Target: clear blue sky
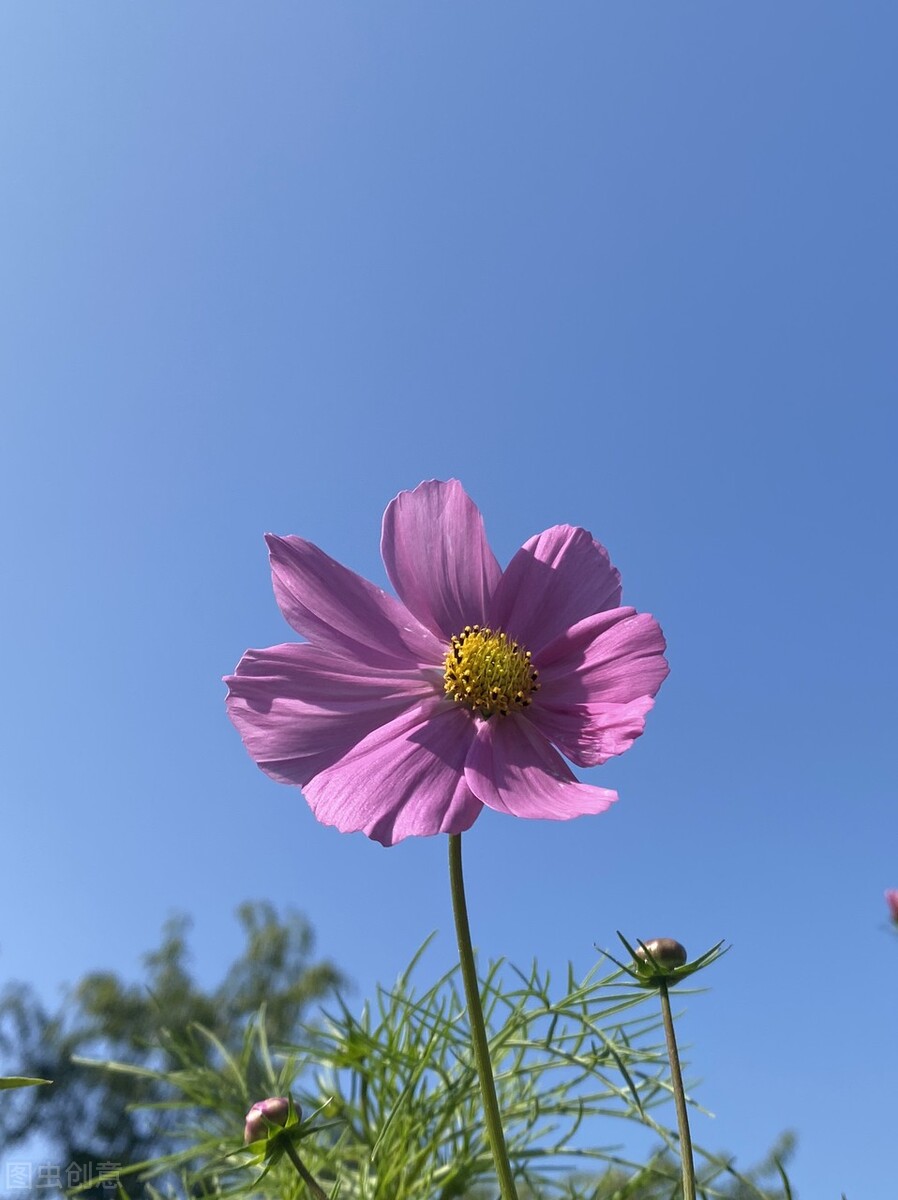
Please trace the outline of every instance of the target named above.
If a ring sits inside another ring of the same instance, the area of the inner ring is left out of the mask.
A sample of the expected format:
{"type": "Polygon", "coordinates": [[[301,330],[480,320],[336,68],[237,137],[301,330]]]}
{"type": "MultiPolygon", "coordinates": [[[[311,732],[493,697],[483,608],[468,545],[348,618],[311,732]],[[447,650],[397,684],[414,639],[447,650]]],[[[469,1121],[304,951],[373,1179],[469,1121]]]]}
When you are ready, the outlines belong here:
{"type": "Polygon", "coordinates": [[[262,532],[299,533],[380,584],[379,521],[388,499],[425,478],[458,476],[480,505],[502,562],[530,535],[558,522],[584,525],[608,546],[624,577],[624,601],[656,614],[668,635],[672,672],[636,748],[588,777],[622,794],[611,813],[569,824],[517,822],[486,811],[465,841],[475,938],[483,953],[588,968],[619,927],[632,936],[676,935],[695,953],[722,937],[734,944],[683,1024],[703,1103],[717,1113],[695,1136],[751,1161],[787,1126],[801,1137],[793,1176],[804,1198],[893,1196],[898,942],[885,933],[884,887],[897,886],[895,556],[896,367],[898,12],[892,0],[539,4],[9,0],[0,7],[0,618],[4,632],[0,973],[33,981],[46,993],[100,965],[132,973],[170,911],[194,913],[198,971],[211,980],[238,950],[234,905],[253,897],[306,909],[327,952],[357,980],[356,1000],[395,975],[427,932],[441,930],[433,969],[453,954],[443,837],[387,849],[316,825],[299,793],[273,784],[251,763],[224,714],[222,682],[244,650],[289,637],[271,596],[262,532]]]}

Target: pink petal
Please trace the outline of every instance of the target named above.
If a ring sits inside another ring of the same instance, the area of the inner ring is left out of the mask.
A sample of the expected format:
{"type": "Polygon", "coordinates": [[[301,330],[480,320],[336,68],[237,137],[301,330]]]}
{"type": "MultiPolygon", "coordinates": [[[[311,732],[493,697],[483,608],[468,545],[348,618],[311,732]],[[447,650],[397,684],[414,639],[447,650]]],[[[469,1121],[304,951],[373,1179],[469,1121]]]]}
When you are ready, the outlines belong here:
{"type": "Polygon", "coordinates": [[[476,739],[468,755],[465,774],[472,792],[488,807],[519,817],[563,820],[586,814],[597,814],[608,808],[617,798],[616,792],[583,784],[577,781],[565,762],[525,717],[512,716],[480,721],[476,739]]]}
{"type": "Polygon", "coordinates": [[[392,668],[420,663],[440,664],[446,650],[398,601],[330,557],[313,544],[297,537],[280,537],[270,534],[265,537],[269,547],[274,590],[278,604],[286,620],[298,633],[319,645],[338,652],[355,661],[392,668]]]}
{"type": "Polygon", "coordinates": [[[626,704],[609,703],[573,704],[556,708],[545,704],[542,698],[528,710],[528,720],[569,759],[578,765],[586,767],[600,765],[612,757],[624,753],[643,732],[646,715],[655,703],[650,696],[643,696],[626,704]]]}
{"type": "Polygon", "coordinates": [[[429,481],[410,491],[400,493],[387,507],[383,519],[382,555],[390,581],[407,608],[430,630],[445,641],[469,624],[484,623],[492,594],[501,576],[500,568],[487,542],[480,512],[455,479],[448,482],[429,481]]]}
{"type": "Polygon", "coordinates": [[[537,663],[541,688],[537,695],[540,705],[563,710],[574,704],[628,703],[642,696],[655,696],[670,669],[663,655],[666,645],[661,628],[651,615],[622,608],[585,619],[558,637],[541,652],[537,663]]]}
{"type": "Polygon", "coordinates": [[[323,768],[330,765],[374,730],[423,699],[441,691],[439,675],[429,678],[419,670],[389,673],[348,662],[329,650],[307,644],[287,644],[245,653],[234,674],[225,680],[230,690],[226,702],[229,714],[253,760],[276,781],[303,786],[323,768]]]}
{"type": "Polygon", "coordinates": [[[497,588],[487,622],[506,631],[534,654],[567,629],[587,616],[616,607],[620,601],[620,575],[610,562],[607,552],[586,530],[563,525],[554,527],[530,539],[511,560],[497,588]]]}
{"type": "Polygon", "coordinates": [[[474,735],[474,720],[469,710],[448,706],[443,698],[424,700],[379,728],[312,779],[303,789],[317,819],[344,832],[359,831],[389,847],[406,837],[461,832],[472,825],[482,807],[465,782],[464,767],[466,753],[474,735]]]}

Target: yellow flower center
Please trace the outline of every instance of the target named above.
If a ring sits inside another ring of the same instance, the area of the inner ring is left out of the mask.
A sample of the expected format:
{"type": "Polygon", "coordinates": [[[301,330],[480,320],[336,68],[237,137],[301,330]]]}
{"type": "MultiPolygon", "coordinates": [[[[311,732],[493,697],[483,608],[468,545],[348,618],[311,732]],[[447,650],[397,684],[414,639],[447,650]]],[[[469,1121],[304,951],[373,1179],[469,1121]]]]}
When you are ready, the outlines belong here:
{"type": "Polygon", "coordinates": [[[539,689],[538,673],[532,665],[531,654],[509,638],[504,632],[474,625],[465,627],[461,633],[452,637],[450,650],[445,659],[444,691],[457,702],[463,702],[485,718],[498,714],[505,717],[510,711],[530,706],[532,693],[539,689]]]}

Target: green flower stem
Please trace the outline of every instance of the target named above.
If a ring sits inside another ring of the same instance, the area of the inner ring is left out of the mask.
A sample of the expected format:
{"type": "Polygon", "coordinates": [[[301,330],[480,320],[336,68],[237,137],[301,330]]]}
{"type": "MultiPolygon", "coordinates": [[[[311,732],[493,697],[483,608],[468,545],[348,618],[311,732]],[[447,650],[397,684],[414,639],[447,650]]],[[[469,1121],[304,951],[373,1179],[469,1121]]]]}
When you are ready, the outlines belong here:
{"type": "Polygon", "coordinates": [[[678,1122],[684,1200],[696,1200],[694,1159],[687,1110],[685,1094],[670,1004],[668,985],[666,980],[661,979],[658,985],[667,1047],[678,1122]]]}
{"type": "Polygon", "coordinates": [[[501,1122],[477,978],[465,897],[462,864],[461,834],[449,834],[449,859],[451,890],[461,970],[466,997],[476,1065],[480,1081],[487,1132],[503,1200],[518,1200],[501,1122]]]}
{"type": "Polygon", "coordinates": [[[330,1200],[327,1195],[304,1165],[294,1144],[289,1138],[284,1138],[284,1147],[287,1154],[299,1175],[306,1185],[314,1200],[330,1200]]]}

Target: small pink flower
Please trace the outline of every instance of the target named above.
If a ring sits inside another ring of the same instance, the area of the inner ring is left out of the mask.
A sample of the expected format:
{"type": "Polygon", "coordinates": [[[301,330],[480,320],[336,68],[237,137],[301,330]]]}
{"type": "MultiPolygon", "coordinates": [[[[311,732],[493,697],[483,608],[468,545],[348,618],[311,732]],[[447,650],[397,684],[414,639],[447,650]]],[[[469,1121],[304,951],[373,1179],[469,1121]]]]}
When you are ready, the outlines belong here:
{"type": "Polygon", "coordinates": [[[887,889],[885,892],[885,898],[889,911],[891,921],[898,926],[898,889],[887,889]]]}
{"type": "Polygon", "coordinates": [[[429,481],[391,501],[383,517],[382,556],[398,601],[300,538],[267,535],[275,595],[285,619],[306,641],[246,652],[228,682],[228,712],[254,761],[273,779],[301,787],[318,820],[346,832],[359,831],[387,846],[413,835],[461,832],[471,826],[484,805],[520,817],[562,819],[602,812],[617,798],[616,792],[578,782],[562,755],[580,767],[595,766],[626,750],[641,733],[654,696],[668,672],[663,634],[653,617],[620,605],[620,578],[603,547],[584,529],[558,525],[528,540],[502,572],[487,542],[481,514],[458,482],[429,481]]]}
{"type": "Polygon", "coordinates": [[[269,1133],[272,1125],[285,1126],[289,1113],[289,1099],[285,1097],[272,1097],[253,1104],[246,1116],[244,1135],[244,1143],[251,1143],[266,1137],[269,1133]]]}

